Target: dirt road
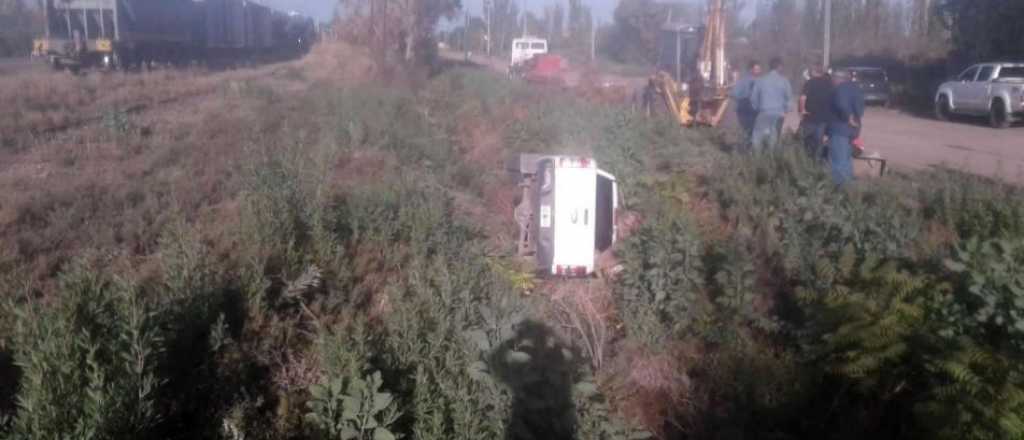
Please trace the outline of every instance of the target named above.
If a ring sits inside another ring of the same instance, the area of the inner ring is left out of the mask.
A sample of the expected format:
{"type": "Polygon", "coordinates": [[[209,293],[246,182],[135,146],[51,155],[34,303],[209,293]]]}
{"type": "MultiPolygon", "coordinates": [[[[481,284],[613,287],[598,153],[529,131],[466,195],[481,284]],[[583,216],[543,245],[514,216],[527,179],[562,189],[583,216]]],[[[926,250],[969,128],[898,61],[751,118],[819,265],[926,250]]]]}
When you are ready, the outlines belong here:
{"type": "MultiPolygon", "coordinates": [[[[985,176],[994,177],[1017,183],[1024,183],[1024,126],[1016,125],[1012,128],[999,130],[989,128],[983,121],[967,119],[945,122],[909,114],[895,110],[872,107],[868,109],[864,123],[864,138],[866,149],[880,152],[889,162],[890,167],[897,169],[919,169],[938,166],[944,166],[985,176]]],[[[789,116],[786,125],[792,130],[799,124],[794,114],[789,116]]]]}
{"type": "Polygon", "coordinates": [[[892,162],[902,167],[917,168],[939,165],[944,165],[987,176],[999,177],[1013,182],[1024,183],[1024,127],[1018,126],[1008,129],[999,130],[990,128],[977,121],[968,120],[951,122],[945,122],[909,115],[892,110],[880,109],[871,109],[865,119],[865,141],[870,148],[879,150],[892,162]]]}
{"type": "Polygon", "coordinates": [[[16,58],[0,58],[0,75],[6,75],[34,70],[45,70],[47,66],[43,61],[24,57],[18,57],[16,58]]]}

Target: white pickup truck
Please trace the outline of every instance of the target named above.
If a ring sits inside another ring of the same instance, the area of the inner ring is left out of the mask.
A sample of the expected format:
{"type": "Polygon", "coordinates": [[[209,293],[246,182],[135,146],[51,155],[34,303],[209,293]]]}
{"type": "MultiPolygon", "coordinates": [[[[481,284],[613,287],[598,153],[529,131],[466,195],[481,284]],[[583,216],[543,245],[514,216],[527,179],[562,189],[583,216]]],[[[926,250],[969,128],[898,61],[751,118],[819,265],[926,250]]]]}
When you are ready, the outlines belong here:
{"type": "Polygon", "coordinates": [[[993,128],[1004,128],[1019,120],[1024,120],[1024,62],[1017,63],[986,63],[974,65],[962,72],[956,79],[942,84],[938,89],[935,100],[935,112],[938,119],[945,121],[953,114],[980,116],[987,116],[993,128]]]}

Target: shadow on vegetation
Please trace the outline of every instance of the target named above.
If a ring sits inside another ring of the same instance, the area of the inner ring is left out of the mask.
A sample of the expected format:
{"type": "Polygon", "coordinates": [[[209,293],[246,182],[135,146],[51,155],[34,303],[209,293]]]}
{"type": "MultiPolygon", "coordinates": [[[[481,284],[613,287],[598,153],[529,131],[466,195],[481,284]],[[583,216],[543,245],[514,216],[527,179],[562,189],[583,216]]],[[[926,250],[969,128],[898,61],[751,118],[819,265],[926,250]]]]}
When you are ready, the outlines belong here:
{"type": "Polygon", "coordinates": [[[570,440],[575,438],[576,422],[575,409],[572,398],[572,388],[580,367],[576,354],[546,325],[535,321],[526,321],[517,330],[515,336],[498,347],[491,356],[490,363],[496,377],[508,386],[513,392],[513,406],[506,432],[506,440],[546,439],[555,440],[570,440]]]}
{"type": "Polygon", "coordinates": [[[12,414],[15,408],[18,385],[21,378],[21,371],[14,363],[13,355],[8,350],[0,350],[0,417],[6,414],[12,414]]]}
{"type": "MultiPolygon", "coordinates": [[[[232,406],[234,402],[248,394],[266,397],[274,395],[269,391],[270,372],[267,366],[254,361],[236,341],[242,341],[246,320],[245,300],[240,292],[230,290],[210,296],[220,297],[215,304],[196,304],[204,298],[190,298],[172,308],[193,316],[179,318],[188,324],[181,327],[167,343],[167,364],[163,375],[172,386],[163,387],[165,395],[159,400],[169,405],[163,413],[170,415],[162,422],[163,435],[188,433],[192,439],[219,435],[221,411],[232,406]]],[[[264,402],[271,405],[275,402],[264,402]]]]}

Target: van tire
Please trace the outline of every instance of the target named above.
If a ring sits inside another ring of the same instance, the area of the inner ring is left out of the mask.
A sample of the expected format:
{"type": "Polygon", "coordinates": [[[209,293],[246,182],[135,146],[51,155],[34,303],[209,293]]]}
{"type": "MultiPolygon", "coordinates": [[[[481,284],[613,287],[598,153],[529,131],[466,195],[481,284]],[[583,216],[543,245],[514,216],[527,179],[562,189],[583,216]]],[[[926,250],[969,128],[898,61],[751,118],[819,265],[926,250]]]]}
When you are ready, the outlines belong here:
{"type": "Polygon", "coordinates": [[[993,100],[989,114],[989,120],[991,128],[1001,129],[1009,127],[1012,121],[1009,116],[1009,114],[1002,99],[993,100]]]}
{"type": "Polygon", "coordinates": [[[949,99],[946,95],[940,95],[935,105],[935,114],[936,118],[940,121],[946,122],[950,120],[951,116],[951,111],[949,99]]]}

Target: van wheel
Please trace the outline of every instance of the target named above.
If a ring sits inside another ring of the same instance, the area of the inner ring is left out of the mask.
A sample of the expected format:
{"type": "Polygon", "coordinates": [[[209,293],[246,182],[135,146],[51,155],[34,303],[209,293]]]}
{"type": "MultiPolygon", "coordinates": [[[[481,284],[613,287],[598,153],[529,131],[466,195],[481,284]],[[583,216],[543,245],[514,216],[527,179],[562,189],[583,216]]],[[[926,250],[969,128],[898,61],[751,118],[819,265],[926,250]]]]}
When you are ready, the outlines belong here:
{"type": "Polygon", "coordinates": [[[1001,99],[997,99],[993,101],[989,116],[989,120],[991,127],[998,129],[1006,128],[1010,126],[1011,121],[1008,114],[1006,107],[1001,99]]]}
{"type": "Polygon", "coordinates": [[[945,95],[941,95],[936,103],[935,108],[935,115],[938,120],[943,121],[949,121],[951,112],[950,109],[950,105],[948,97],[945,95]]]}

